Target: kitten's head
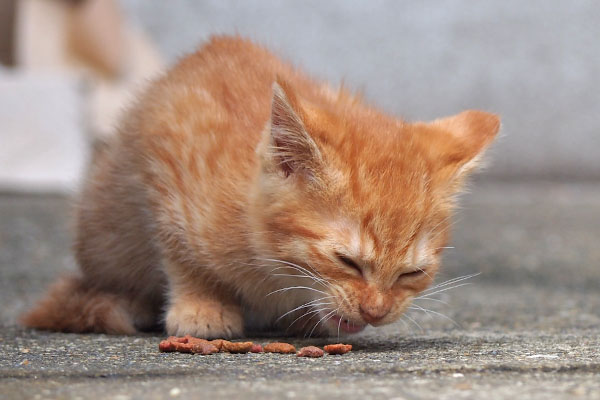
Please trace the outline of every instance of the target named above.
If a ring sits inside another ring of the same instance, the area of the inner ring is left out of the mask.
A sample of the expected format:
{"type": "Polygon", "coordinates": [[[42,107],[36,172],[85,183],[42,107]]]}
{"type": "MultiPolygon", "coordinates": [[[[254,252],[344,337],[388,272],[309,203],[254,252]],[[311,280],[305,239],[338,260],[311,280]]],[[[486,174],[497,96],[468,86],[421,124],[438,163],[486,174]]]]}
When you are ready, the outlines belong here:
{"type": "Polygon", "coordinates": [[[305,318],[313,318],[304,327],[309,330],[320,320],[315,333],[357,332],[368,324],[379,326],[397,320],[413,298],[430,285],[438,270],[440,253],[448,241],[449,219],[457,191],[499,129],[498,116],[478,111],[466,111],[454,116],[427,123],[407,123],[393,119],[364,106],[345,94],[322,101],[301,99],[285,82],[273,86],[271,119],[258,150],[261,160],[261,169],[254,193],[252,217],[255,225],[255,243],[261,256],[294,264],[278,264],[277,275],[282,275],[282,267],[289,265],[286,275],[299,275],[285,282],[290,286],[303,286],[315,289],[293,289],[285,292],[287,299],[296,298],[291,304],[315,300],[299,312],[314,311],[305,318]]]}

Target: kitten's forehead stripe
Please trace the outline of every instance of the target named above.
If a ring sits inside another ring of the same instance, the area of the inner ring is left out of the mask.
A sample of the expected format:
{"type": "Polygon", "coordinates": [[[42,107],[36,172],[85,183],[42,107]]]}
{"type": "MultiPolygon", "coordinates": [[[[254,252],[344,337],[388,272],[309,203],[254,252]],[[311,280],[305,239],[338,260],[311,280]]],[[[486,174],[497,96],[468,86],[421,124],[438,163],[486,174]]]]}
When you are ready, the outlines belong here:
{"type": "Polygon", "coordinates": [[[377,257],[381,250],[381,243],[375,230],[374,223],[373,224],[375,212],[373,210],[369,210],[365,215],[362,220],[361,227],[361,231],[365,233],[370,240],[372,244],[372,249],[373,257],[377,257]]]}
{"type": "Polygon", "coordinates": [[[429,240],[429,233],[425,233],[419,238],[415,245],[416,249],[415,256],[416,254],[416,259],[413,261],[416,266],[423,266],[427,264],[428,258],[428,254],[429,248],[428,250],[429,240]]]}
{"type": "Polygon", "coordinates": [[[361,255],[362,253],[362,242],[360,232],[356,229],[352,229],[351,232],[350,241],[349,246],[350,244],[350,249],[353,255],[361,255]]]}
{"type": "Polygon", "coordinates": [[[361,231],[362,234],[360,235],[361,241],[361,256],[370,262],[373,262],[376,257],[375,247],[374,245],[374,241],[371,236],[370,236],[363,231],[361,231]]]}

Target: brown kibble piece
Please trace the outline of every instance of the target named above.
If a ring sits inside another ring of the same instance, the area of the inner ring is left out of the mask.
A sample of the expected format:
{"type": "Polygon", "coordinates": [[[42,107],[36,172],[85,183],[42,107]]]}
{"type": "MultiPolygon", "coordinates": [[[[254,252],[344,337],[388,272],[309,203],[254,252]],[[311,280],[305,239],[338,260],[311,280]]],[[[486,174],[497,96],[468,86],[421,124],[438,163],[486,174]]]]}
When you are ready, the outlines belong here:
{"type": "Polygon", "coordinates": [[[253,344],[252,348],[250,350],[251,353],[262,353],[264,351],[262,346],[259,344],[253,344]]]}
{"type": "Polygon", "coordinates": [[[297,352],[294,346],[288,343],[276,342],[273,343],[270,343],[264,346],[264,352],[269,353],[270,353],[293,354],[297,352]]]}
{"type": "Polygon", "coordinates": [[[191,348],[192,353],[196,354],[205,355],[213,354],[219,352],[219,349],[208,341],[203,341],[205,342],[199,342],[192,344],[192,350],[191,348]]]}
{"type": "Polygon", "coordinates": [[[221,351],[232,353],[248,353],[251,349],[253,345],[253,342],[232,342],[224,340],[223,339],[222,344],[221,351]]]}
{"type": "Polygon", "coordinates": [[[178,337],[172,336],[164,340],[159,343],[159,350],[162,352],[179,352],[186,353],[207,354],[211,354],[218,352],[218,348],[206,340],[187,335],[183,337],[178,337]]]}
{"type": "Polygon", "coordinates": [[[178,348],[182,349],[187,347],[182,345],[187,344],[188,340],[186,337],[181,337],[169,336],[166,340],[162,340],[159,345],[159,350],[163,352],[168,352],[180,351],[182,350],[177,350],[178,348]]]}
{"type": "Polygon", "coordinates": [[[222,349],[224,340],[222,339],[214,339],[216,340],[211,340],[210,343],[216,347],[220,352],[222,349]]]}
{"type": "Polygon", "coordinates": [[[190,345],[199,344],[203,344],[210,343],[208,340],[199,338],[196,338],[189,335],[187,335],[184,337],[186,341],[185,343],[192,344],[190,345]]]}
{"type": "Polygon", "coordinates": [[[175,349],[172,342],[167,339],[168,340],[162,340],[159,344],[159,350],[162,352],[171,352],[175,350],[175,349]]]}
{"type": "Polygon", "coordinates": [[[192,344],[185,342],[187,343],[177,342],[170,342],[171,344],[171,351],[187,353],[191,353],[192,351],[192,344]]]}
{"type": "Polygon", "coordinates": [[[314,358],[323,357],[324,353],[325,352],[321,349],[315,346],[308,346],[300,349],[301,350],[297,353],[297,357],[309,357],[314,358]]]}
{"type": "Polygon", "coordinates": [[[339,355],[347,353],[351,351],[352,349],[352,345],[348,345],[339,343],[340,344],[333,344],[324,346],[324,349],[328,354],[333,355],[339,355]]]}
{"type": "MultiPolygon", "coordinates": [[[[233,342],[222,339],[209,340],[193,337],[189,334],[182,337],[171,336],[159,343],[159,350],[162,352],[174,352],[191,353],[205,355],[217,353],[218,351],[233,353],[260,353],[265,352],[285,354],[292,354],[296,353],[296,349],[292,344],[280,342],[270,343],[263,347],[259,344],[255,344],[252,342],[233,342]]],[[[302,349],[298,356],[309,357],[321,357],[323,353],[322,349],[312,346],[302,349]]]]}

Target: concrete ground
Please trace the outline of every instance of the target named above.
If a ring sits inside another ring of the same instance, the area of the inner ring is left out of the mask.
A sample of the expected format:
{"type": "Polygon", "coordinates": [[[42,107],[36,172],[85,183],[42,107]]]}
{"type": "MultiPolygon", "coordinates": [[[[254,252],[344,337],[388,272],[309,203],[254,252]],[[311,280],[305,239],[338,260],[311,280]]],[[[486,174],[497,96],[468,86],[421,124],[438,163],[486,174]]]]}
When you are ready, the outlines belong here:
{"type": "MultiPolygon", "coordinates": [[[[438,294],[443,303],[416,303],[437,313],[414,312],[397,324],[378,329],[370,328],[360,335],[342,340],[355,345],[351,354],[304,360],[291,356],[258,354],[201,356],[159,353],[157,347],[162,335],[142,335],[131,337],[62,334],[31,331],[16,327],[16,316],[40,296],[45,286],[60,272],[75,268],[68,250],[68,201],[61,196],[0,195],[0,398],[110,398],[114,399],[207,398],[395,398],[399,399],[514,398],[600,398],[600,251],[596,241],[600,236],[600,186],[596,184],[495,183],[474,185],[471,195],[466,196],[454,230],[453,247],[445,256],[445,271],[440,280],[475,272],[482,272],[466,286],[438,294]]],[[[297,345],[326,343],[321,340],[290,340],[297,345]]],[[[256,338],[263,344],[274,339],[256,338]]]]}

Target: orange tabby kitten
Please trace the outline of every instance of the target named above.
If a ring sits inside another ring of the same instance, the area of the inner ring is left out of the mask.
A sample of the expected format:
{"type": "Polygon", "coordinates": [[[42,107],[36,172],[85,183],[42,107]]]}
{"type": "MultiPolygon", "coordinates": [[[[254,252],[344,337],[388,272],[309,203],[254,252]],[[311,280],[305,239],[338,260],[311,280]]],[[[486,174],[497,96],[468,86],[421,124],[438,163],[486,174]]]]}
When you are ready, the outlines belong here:
{"type": "Polygon", "coordinates": [[[81,274],[60,280],[39,305],[22,318],[25,326],[74,332],[88,331],[129,334],[165,324],[168,334],[207,337],[241,337],[246,329],[287,329],[289,333],[331,334],[360,332],[367,324],[378,326],[396,321],[414,297],[431,283],[439,267],[439,256],[448,239],[448,227],[455,194],[499,129],[497,116],[475,110],[427,123],[408,123],[383,114],[347,92],[316,82],[255,44],[236,37],[216,37],[153,84],[126,116],[117,136],[96,158],[78,205],[75,250],[81,274]]]}

